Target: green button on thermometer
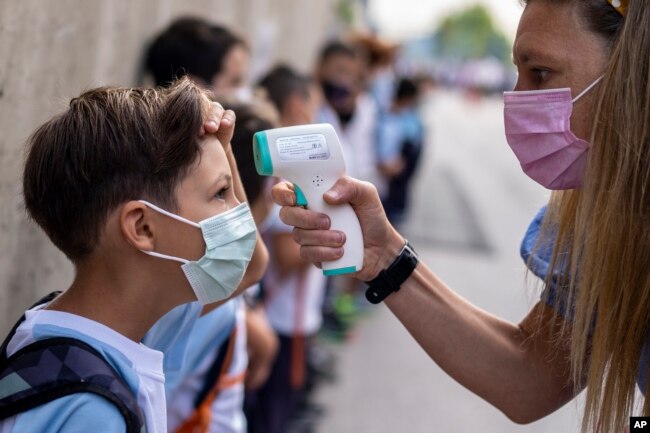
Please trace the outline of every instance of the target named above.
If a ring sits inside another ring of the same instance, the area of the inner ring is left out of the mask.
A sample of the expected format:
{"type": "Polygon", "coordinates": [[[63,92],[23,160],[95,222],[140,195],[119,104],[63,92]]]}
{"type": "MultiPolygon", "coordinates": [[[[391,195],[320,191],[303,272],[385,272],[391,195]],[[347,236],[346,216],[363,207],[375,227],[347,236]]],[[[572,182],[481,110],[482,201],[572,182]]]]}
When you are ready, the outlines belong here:
{"type": "Polygon", "coordinates": [[[307,200],[304,194],[300,188],[297,184],[293,184],[296,197],[296,202],[297,206],[307,206],[308,204],[307,200]]]}
{"type": "Polygon", "coordinates": [[[273,129],[259,132],[254,135],[253,144],[256,169],[260,175],[280,177],[293,183],[296,196],[296,204],[329,216],[331,223],[331,229],[344,232],[346,236],[343,257],[335,261],[322,263],[324,274],[330,276],[354,273],[363,267],[363,240],[358,218],[349,204],[333,206],[324,202],[323,194],[331,188],[338,179],[346,174],[345,163],[340,143],[333,127],[328,124],[315,124],[273,129]]]}

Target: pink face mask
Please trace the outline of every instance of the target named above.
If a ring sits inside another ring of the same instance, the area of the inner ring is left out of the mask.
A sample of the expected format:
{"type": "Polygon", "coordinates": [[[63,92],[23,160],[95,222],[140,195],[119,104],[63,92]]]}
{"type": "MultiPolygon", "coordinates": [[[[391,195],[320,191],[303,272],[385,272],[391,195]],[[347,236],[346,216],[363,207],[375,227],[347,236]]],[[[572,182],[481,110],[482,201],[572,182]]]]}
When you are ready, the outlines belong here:
{"type": "Polygon", "coordinates": [[[589,143],[576,137],[570,130],[570,120],[574,103],[591,90],[603,78],[600,77],[575,98],[572,99],[571,90],[567,88],[535,91],[516,91],[504,93],[504,113],[506,137],[508,142],[521,164],[523,171],[534,180],[546,188],[553,190],[575,189],[581,186],[586,165],[589,143]]]}

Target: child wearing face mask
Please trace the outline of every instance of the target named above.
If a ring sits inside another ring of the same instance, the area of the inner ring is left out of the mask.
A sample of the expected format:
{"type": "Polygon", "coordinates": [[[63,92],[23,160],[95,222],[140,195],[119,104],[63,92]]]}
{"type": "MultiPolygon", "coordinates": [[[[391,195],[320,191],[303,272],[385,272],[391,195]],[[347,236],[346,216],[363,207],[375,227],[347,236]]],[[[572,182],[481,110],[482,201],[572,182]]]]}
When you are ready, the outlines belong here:
{"type": "Polygon", "coordinates": [[[73,99],[67,109],[41,126],[29,140],[23,180],[25,203],[29,215],[76,267],[75,279],[65,292],[50,296],[25,312],[0,349],[0,432],[8,433],[43,431],[72,432],[167,432],[163,353],[140,343],[150,326],[175,307],[198,300],[203,304],[218,302],[237,294],[237,288],[252,284],[259,276],[260,260],[266,253],[257,235],[230,145],[235,119],[234,113],[210,102],[206,93],[186,78],[165,89],[107,88],[92,89],[73,99]],[[250,259],[254,272],[246,272],[250,259]]]}
{"type": "MultiPolygon", "coordinates": [[[[247,310],[241,299],[233,299],[222,305],[204,308],[198,321],[196,307],[189,305],[181,307],[164,317],[148,334],[145,343],[165,351],[169,415],[168,420],[170,431],[183,431],[200,426],[206,431],[241,432],[247,428],[242,415],[243,375],[249,366],[246,386],[256,387],[265,380],[269,364],[275,353],[275,337],[260,311],[247,310]]],[[[176,20],[155,39],[147,51],[145,64],[158,85],[164,85],[176,74],[185,74],[198,84],[212,89],[223,100],[238,100],[247,75],[248,51],[244,41],[225,28],[199,18],[184,17],[176,20]]],[[[251,118],[268,129],[273,115],[252,113],[264,108],[262,102],[256,100],[249,106],[237,105],[242,111],[245,124],[236,129],[233,140],[235,152],[252,149],[251,118]]],[[[266,212],[263,201],[258,200],[262,181],[253,168],[253,156],[242,155],[239,162],[247,191],[251,198],[256,222],[262,221],[266,212]]],[[[253,92],[243,92],[247,101],[253,92]]]]}
{"type": "MultiPolygon", "coordinates": [[[[165,371],[167,378],[165,385],[168,403],[168,431],[173,432],[222,432],[239,433],[248,431],[243,411],[244,387],[258,387],[265,381],[277,349],[277,339],[269,328],[263,311],[258,308],[245,309],[243,296],[239,296],[214,307],[204,307],[201,316],[187,326],[185,311],[192,311],[197,314],[193,306],[182,306],[171,312],[156,324],[145,338],[145,345],[164,346],[166,359],[165,371]],[[171,339],[183,328],[186,334],[170,344],[171,339]]],[[[238,122],[232,140],[232,148],[237,157],[239,172],[251,206],[253,216],[257,224],[265,220],[271,204],[265,193],[266,178],[258,176],[255,169],[251,143],[255,132],[275,127],[272,118],[254,105],[228,105],[237,112],[238,122]]]]}
{"type": "MultiPolygon", "coordinates": [[[[313,337],[318,331],[322,322],[322,309],[325,281],[322,271],[301,259],[298,245],[292,240],[291,229],[279,220],[278,207],[274,207],[260,230],[270,246],[270,256],[269,267],[263,281],[262,301],[270,323],[279,340],[279,350],[267,382],[258,391],[247,393],[246,410],[249,421],[249,432],[274,433],[286,432],[289,422],[304,399],[307,379],[308,356],[313,337]]],[[[279,112],[281,127],[312,123],[319,103],[319,94],[311,80],[285,65],[274,66],[260,81],[260,87],[264,90],[279,112]]]]}

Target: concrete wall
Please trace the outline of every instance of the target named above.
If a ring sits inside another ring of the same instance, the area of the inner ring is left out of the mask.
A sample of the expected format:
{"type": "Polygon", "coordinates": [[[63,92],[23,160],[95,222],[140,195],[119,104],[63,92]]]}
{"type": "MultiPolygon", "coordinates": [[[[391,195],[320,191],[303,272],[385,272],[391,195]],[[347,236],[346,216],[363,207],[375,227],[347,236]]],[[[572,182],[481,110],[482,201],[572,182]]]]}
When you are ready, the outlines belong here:
{"type": "Polygon", "coordinates": [[[37,227],[26,219],[21,196],[21,173],[24,155],[23,144],[31,132],[40,124],[65,107],[69,99],[85,89],[101,85],[135,85],[141,81],[140,60],[144,45],[174,18],[180,15],[197,15],[228,26],[248,39],[253,53],[252,73],[260,73],[276,60],[286,61],[303,70],[310,68],[319,45],[335,28],[333,0],[0,0],[0,335],[4,335],[26,307],[42,294],[66,288],[73,277],[72,267],[37,227]]]}

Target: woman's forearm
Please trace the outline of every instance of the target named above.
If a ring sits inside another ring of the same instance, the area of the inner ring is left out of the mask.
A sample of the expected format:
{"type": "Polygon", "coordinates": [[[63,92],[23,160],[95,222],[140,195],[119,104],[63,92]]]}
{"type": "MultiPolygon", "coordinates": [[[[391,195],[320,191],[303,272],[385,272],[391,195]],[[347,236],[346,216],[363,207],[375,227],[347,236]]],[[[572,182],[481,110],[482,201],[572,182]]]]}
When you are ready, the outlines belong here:
{"type": "MultiPolygon", "coordinates": [[[[515,422],[524,423],[531,422],[553,412],[573,397],[574,393],[569,383],[568,368],[560,351],[553,360],[554,345],[549,342],[556,333],[555,329],[543,329],[539,332],[531,333],[523,326],[519,326],[500,319],[474,306],[451,290],[425,265],[420,263],[410,278],[403,284],[401,290],[386,298],[386,304],[433,360],[455,380],[499,409],[515,422]]],[[[537,322],[543,310],[541,305],[535,308],[527,320],[537,322]]]]}

